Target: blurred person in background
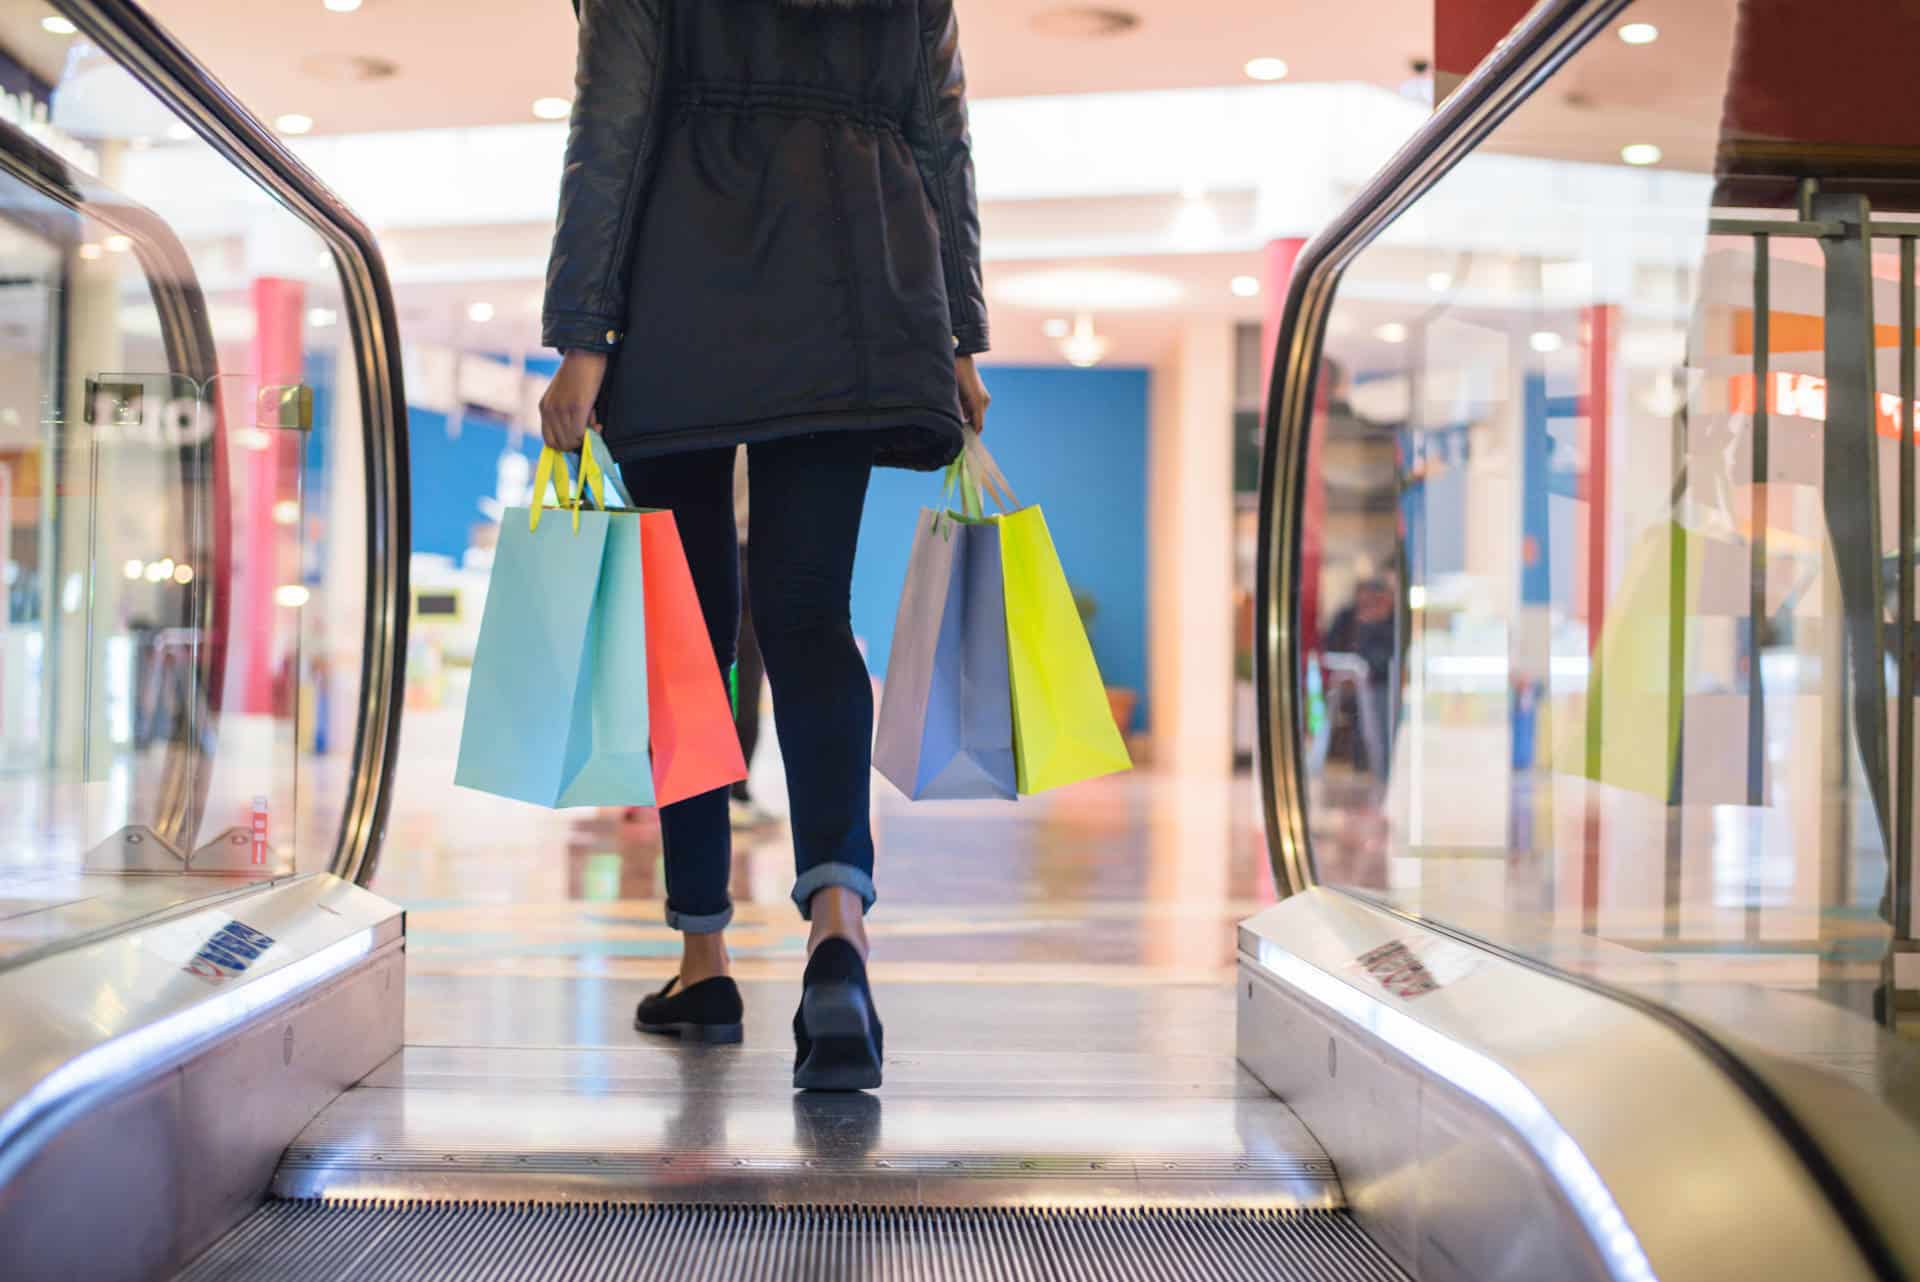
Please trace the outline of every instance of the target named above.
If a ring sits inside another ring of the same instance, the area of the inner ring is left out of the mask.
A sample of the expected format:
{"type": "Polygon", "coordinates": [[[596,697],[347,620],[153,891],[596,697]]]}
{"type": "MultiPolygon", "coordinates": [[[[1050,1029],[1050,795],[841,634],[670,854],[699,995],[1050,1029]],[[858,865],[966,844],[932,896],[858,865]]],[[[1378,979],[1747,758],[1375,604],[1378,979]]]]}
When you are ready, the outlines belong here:
{"type": "MultiPolygon", "coordinates": [[[[882,1036],[866,973],[864,914],[875,900],[869,790],[873,689],[850,625],[851,575],[865,494],[874,466],[940,469],[960,452],[963,426],[982,427],[988,398],[972,359],[989,346],[965,88],[953,0],[575,0],[580,29],[576,89],[543,315],[544,342],[565,354],[541,405],[546,444],[577,451],[590,429],[602,432],[636,504],[674,512],[721,670],[732,666],[739,622],[739,553],[732,498],[735,447],[745,444],[751,461],[750,566],[753,623],[769,679],[787,779],[796,871],[793,901],[811,925],[801,1004],[794,1018],[796,1088],[860,1089],[881,1083],[882,1036]]],[[[706,1041],[739,1041],[743,1013],[723,937],[730,919],[730,795],[726,787],[661,809],[669,923],[684,936],[679,974],[638,1006],[638,1027],[706,1041]]]]}

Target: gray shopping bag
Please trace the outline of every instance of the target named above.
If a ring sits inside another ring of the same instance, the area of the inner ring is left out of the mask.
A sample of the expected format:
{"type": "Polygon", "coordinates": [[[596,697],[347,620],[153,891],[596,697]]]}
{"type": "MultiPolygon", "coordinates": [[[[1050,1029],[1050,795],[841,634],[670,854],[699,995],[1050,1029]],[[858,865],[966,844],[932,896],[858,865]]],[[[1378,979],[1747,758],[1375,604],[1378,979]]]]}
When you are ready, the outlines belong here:
{"type": "Polygon", "coordinates": [[[952,514],[925,509],[920,516],[895,626],[879,714],[873,761],[882,774],[912,799],[1013,799],[1016,795],[1008,650],[998,528],[992,523],[958,519],[952,514]]]}

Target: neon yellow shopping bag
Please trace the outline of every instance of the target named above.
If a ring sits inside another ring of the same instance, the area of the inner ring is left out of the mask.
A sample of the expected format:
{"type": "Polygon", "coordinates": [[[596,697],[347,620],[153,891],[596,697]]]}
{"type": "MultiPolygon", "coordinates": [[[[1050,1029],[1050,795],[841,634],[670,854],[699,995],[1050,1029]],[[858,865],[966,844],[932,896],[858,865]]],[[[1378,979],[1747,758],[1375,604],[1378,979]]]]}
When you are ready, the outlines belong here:
{"type": "Polygon", "coordinates": [[[1075,602],[1039,507],[1027,507],[992,518],[999,530],[1008,638],[1017,789],[1025,795],[1132,768],[1075,602]]]}
{"type": "MultiPolygon", "coordinates": [[[[1672,796],[1680,764],[1681,734],[1690,681],[1699,661],[1699,618],[1707,585],[1735,584],[1745,593],[1749,551],[1742,541],[1694,531],[1670,519],[1646,531],[1633,548],[1606,612],[1591,660],[1586,694],[1561,716],[1553,744],[1555,770],[1664,800],[1672,796]]],[[[1689,801],[1738,800],[1690,795],[1689,801]]]]}

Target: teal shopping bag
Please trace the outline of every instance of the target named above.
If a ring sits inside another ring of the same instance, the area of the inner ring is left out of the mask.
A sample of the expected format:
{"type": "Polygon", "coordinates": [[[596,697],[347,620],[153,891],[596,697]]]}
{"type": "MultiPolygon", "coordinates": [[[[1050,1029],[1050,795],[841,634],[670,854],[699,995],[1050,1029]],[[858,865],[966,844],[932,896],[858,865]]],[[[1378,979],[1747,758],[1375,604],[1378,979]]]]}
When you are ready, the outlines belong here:
{"type": "MultiPolygon", "coordinates": [[[[533,507],[505,512],[475,653],[455,776],[460,786],[550,807],[651,805],[655,799],[649,741],[643,565],[638,514],[585,509],[569,495],[565,458],[546,450],[538,467],[533,507]],[[544,522],[540,518],[550,477],[564,510],[544,522]]],[[[597,469],[585,464],[581,487],[584,492],[597,469]]]]}

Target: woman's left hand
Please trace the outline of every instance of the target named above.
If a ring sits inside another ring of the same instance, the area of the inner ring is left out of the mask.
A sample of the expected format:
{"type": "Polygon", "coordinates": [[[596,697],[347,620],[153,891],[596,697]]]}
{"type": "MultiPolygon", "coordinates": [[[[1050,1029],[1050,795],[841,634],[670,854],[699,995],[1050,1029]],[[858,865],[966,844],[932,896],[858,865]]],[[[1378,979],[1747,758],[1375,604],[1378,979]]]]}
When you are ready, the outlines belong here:
{"type": "Polygon", "coordinates": [[[566,352],[540,403],[543,442],[549,447],[565,452],[576,452],[583,446],[587,430],[599,428],[595,409],[609,358],[604,353],[574,350],[566,352]]]}

